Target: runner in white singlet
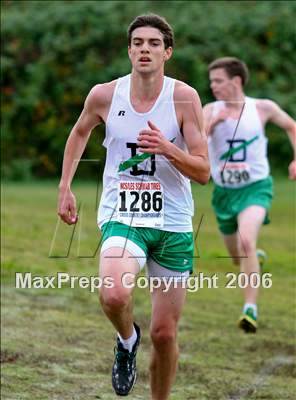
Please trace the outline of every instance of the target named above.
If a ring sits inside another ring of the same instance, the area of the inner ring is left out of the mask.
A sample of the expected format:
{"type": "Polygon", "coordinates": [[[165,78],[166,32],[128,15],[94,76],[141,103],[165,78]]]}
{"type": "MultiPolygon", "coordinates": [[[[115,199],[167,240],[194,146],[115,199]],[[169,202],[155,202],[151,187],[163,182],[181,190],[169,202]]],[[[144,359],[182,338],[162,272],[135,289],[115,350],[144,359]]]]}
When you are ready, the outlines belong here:
{"type": "MultiPolygon", "coordinates": [[[[248,69],[244,63],[236,58],[228,57],[214,60],[209,66],[209,71],[211,87],[216,102],[205,105],[204,110],[211,168],[211,174],[215,184],[212,203],[225,244],[234,263],[240,266],[241,272],[246,274],[248,281],[248,286],[244,290],[244,305],[242,314],[239,320],[239,327],[247,332],[256,332],[257,326],[257,299],[259,287],[251,282],[250,275],[259,273],[259,261],[265,253],[256,248],[257,240],[261,225],[268,222],[267,212],[270,206],[272,198],[272,179],[269,174],[269,165],[267,157],[267,140],[264,129],[267,122],[272,122],[286,131],[288,135],[295,152],[296,144],[296,130],[295,121],[276,104],[272,101],[247,97],[244,92],[244,86],[248,79],[248,69]]],[[[289,175],[290,179],[296,180],[296,163],[295,159],[289,164],[289,175]]]]}
{"type": "Polygon", "coordinates": [[[106,277],[113,284],[100,288],[100,299],[104,312],[118,333],[115,358],[112,370],[112,385],[118,395],[124,396],[130,393],[136,381],[136,355],[141,336],[140,329],[133,319],[132,293],[137,274],[147,261],[149,275],[153,277],[175,277],[178,284],[172,285],[164,292],[163,284],[151,293],[152,309],[152,318],[150,326],[152,349],[150,368],[151,399],[168,400],[176,372],[178,357],[177,329],[185,299],[186,289],[179,280],[187,277],[192,269],[193,244],[191,220],[193,209],[189,179],[206,184],[210,174],[207,150],[207,139],[204,131],[202,110],[199,98],[195,90],[184,83],[164,76],[164,64],[171,57],[173,46],[173,31],[165,20],[157,15],[150,14],[137,17],[130,25],[128,31],[128,52],[132,67],[131,74],[108,83],[97,85],[92,89],[86,99],[84,108],[68,139],[65,150],[59,196],[58,213],[64,222],[71,224],[77,221],[75,199],[70,187],[76,168],[93,128],[101,123],[106,124],[106,137],[103,145],[108,149],[103,181],[103,191],[98,216],[98,223],[102,231],[103,241],[100,258],[100,276],[104,282],[106,277]]]}

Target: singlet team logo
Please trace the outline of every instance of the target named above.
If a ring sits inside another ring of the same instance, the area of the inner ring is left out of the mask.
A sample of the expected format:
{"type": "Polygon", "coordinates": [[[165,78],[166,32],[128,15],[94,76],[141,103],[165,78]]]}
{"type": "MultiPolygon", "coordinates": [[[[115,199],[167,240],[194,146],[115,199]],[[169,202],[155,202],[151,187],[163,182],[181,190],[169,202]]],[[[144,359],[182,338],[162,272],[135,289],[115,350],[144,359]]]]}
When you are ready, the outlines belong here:
{"type": "Polygon", "coordinates": [[[226,141],[229,143],[229,148],[226,152],[221,155],[220,160],[220,161],[225,160],[228,162],[242,162],[246,161],[247,155],[247,147],[251,145],[254,142],[259,139],[259,135],[255,135],[252,139],[248,140],[241,139],[229,140],[226,141]]]}

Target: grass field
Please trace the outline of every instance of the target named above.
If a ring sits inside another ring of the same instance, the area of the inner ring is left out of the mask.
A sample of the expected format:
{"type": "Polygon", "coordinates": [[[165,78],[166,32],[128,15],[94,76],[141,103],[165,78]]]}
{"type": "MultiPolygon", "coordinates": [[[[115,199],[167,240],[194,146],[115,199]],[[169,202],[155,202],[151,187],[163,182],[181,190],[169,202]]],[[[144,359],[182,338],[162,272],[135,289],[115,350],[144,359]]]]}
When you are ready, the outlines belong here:
{"type": "MultiPolygon", "coordinates": [[[[115,335],[111,326],[100,310],[96,292],[92,293],[87,289],[63,287],[59,289],[15,289],[15,272],[31,272],[33,276],[56,276],[57,272],[66,272],[74,276],[95,276],[97,272],[97,256],[93,257],[99,242],[95,220],[96,189],[95,184],[77,184],[72,187],[81,205],[81,216],[67,257],[72,232],[71,228],[57,223],[56,208],[56,185],[50,184],[6,184],[2,190],[2,344],[1,355],[3,400],[93,400],[98,399],[109,400],[117,398],[112,391],[110,380],[115,335]]],[[[295,370],[295,191],[293,183],[280,178],[275,183],[276,194],[271,214],[272,224],[262,229],[259,245],[269,253],[266,270],[272,274],[272,288],[261,290],[259,329],[257,335],[247,335],[239,331],[236,326],[242,303],[241,290],[225,288],[226,273],[236,271],[226,255],[210,205],[211,186],[194,188],[197,210],[194,222],[196,229],[203,217],[198,237],[196,270],[208,276],[218,273],[218,289],[201,289],[196,292],[189,293],[180,326],[179,338],[181,354],[177,379],[171,396],[171,400],[244,400],[260,399],[293,400],[296,392],[295,370]]],[[[138,358],[139,378],[130,399],[149,399],[148,367],[150,346],[149,335],[150,304],[148,290],[138,288],[135,292],[135,318],[143,330],[143,339],[138,358]]]]}

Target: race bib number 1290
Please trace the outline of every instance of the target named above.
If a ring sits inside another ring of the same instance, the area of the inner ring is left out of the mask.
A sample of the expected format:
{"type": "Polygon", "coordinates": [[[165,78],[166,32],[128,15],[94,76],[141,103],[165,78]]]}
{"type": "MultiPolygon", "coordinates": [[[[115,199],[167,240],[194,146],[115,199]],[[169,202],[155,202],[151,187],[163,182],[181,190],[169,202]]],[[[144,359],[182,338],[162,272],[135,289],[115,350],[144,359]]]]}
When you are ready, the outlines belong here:
{"type": "Polygon", "coordinates": [[[224,165],[223,163],[220,167],[220,171],[221,183],[224,184],[233,185],[231,186],[237,187],[246,184],[250,179],[250,166],[246,163],[227,163],[224,165]]]}
{"type": "Polygon", "coordinates": [[[164,219],[164,212],[163,208],[164,204],[163,197],[163,190],[161,184],[154,181],[148,182],[121,181],[118,185],[117,219],[119,222],[136,227],[149,227],[158,228],[163,227],[164,219]]]}

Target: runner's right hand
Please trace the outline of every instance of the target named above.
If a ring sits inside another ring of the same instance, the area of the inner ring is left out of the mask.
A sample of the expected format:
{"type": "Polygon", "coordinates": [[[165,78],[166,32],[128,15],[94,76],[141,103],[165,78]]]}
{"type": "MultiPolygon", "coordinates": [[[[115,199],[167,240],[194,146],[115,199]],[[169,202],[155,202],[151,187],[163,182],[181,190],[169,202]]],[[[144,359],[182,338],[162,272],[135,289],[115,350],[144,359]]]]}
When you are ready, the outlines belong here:
{"type": "Polygon", "coordinates": [[[78,216],[76,210],[76,201],[75,197],[71,191],[70,189],[60,189],[59,193],[58,204],[58,214],[63,221],[69,225],[75,224],[78,220],[78,216]]]}

